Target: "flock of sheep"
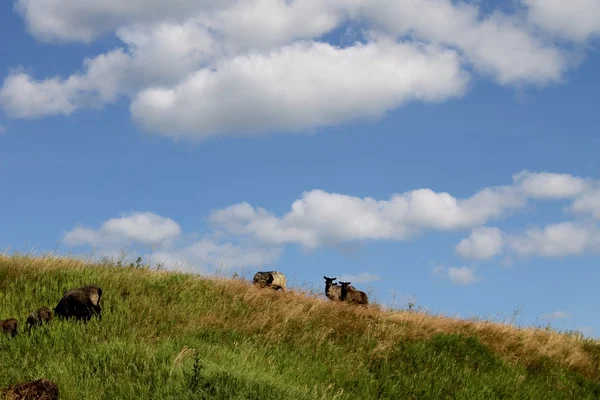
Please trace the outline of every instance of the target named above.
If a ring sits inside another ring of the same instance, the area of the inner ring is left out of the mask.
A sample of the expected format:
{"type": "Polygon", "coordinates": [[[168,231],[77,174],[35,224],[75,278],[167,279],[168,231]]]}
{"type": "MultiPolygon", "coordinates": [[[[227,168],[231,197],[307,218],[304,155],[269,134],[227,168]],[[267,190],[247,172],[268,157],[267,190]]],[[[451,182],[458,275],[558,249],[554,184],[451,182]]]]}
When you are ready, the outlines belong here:
{"type": "MultiPolygon", "coordinates": [[[[30,313],[26,321],[29,333],[32,328],[51,322],[54,315],[60,318],[88,321],[95,315],[101,320],[101,311],[100,302],[102,295],[102,289],[96,285],[88,285],[65,292],[53,311],[45,305],[30,313]]],[[[0,398],[14,400],[59,400],[59,390],[57,384],[47,379],[43,378],[35,381],[23,383],[9,387],[0,394],[0,398]]],[[[6,320],[0,320],[0,333],[4,333],[14,337],[18,332],[18,319],[11,318],[6,320]]]]}
{"type": "MultiPolygon", "coordinates": [[[[101,311],[100,302],[102,295],[102,290],[99,286],[92,284],[70,290],[65,293],[53,310],[46,306],[41,307],[30,314],[26,321],[29,331],[36,326],[40,326],[51,321],[54,315],[66,319],[74,318],[78,320],[89,321],[92,316],[97,315],[101,319],[101,311]]],[[[332,301],[343,301],[354,304],[368,305],[368,297],[366,293],[357,289],[348,282],[333,283],[338,278],[325,277],[325,296],[332,301]]],[[[278,271],[256,272],[253,278],[253,283],[260,287],[270,287],[276,290],[286,290],[286,278],[284,274],[278,271]]],[[[18,320],[14,318],[0,320],[0,332],[15,336],[18,332],[18,320]]]]}
{"type": "MultiPolygon", "coordinates": [[[[97,315],[101,320],[101,308],[99,304],[102,296],[102,289],[96,285],[88,285],[77,288],[65,292],[53,311],[48,306],[43,306],[32,312],[28,317],[26,321],[29,331],[36,326],[40,326],[51,321],[54,315],[61,318],[68,319],[73,318],[80,320],[89,321],[93,315],[97,315]]],[[[4,320],[0,320],[0,332],[14,336],[18,334],[18,320],[14,318],[4,320]]]]}
{"type": "MultiPolygon", "coordinates": [[[[66,319],[72,318],[87,321],[96,314],[101,320],[101,311],[100,302],[102,295],[102,290],[99,286],[92,284],[66,291],[52,312],[48,306],[43,306],[31,313],[26,320],[29,332],[33,327],[42,325],[51,321],[54,315],[66,319]]],[[[325,296],[332,301],[343,301],[354,304],[368,305],[368,297],[366,293],[357,289],[348,282],[333,283],[338,278],[325,277],[325,296]]],[[[285,290],[286,284],[286,276],[278,271],[256,272],[253,278],[253,283],[260,287],[270,287],[276,290],[285,290]]],[[[0,320],[0,332],[15,336],[18,332],[18,320],[14,318],[0,320]]]]}
{"type": "MultiPolygon", "coordinates": [[[[65,293],[53,310],[46,306],[41,307],[31,313],[26,320],[29,332],[33,328],[50,322],[54,316],[61,318],[88,321],[95,315],[102,320],[100,302],[102,295],[102,290],[99,286],[92,284],[70,290],[65,293]]],[[[28,382],[13,386],[0,393],[2,398],[13,399],[43,399],[54,400],[58,399],[58,385],[46,379],[40,379],[36,381],[28,382]]],[[[337,278],[325,277],[325,294],[331,301],[343,301],[354,304],[368,305],[368,298],[366,293],[358,290],[347,282],[333,283],[337,278]]],[[[265,272],[258,272],[254,275],[253,284],[259,287],[269,287],[273,289],[285,291],[286,285],[286,276],[278,271],[267,271],[265,272]]],[[[18,332],[18,319],[11,318],[6,320],[0,320],[0,333],[4,333],[14,337],[18,332]]]]}
{"type": "MultiPolygon", "coordinates": [[[[325,294],[331,301],[343,301],[354,304],[367,305],[368,303],[368,297],[366,293],[357,289],[351,285],[351,282],[345,282],[333,283],[337,278],[333,278],[324,276],[325,282],[325,294]]],[[[268,271],[264,272],[258,272],[254,275],[253,282],[256,285],[260,287],[270,287],[276,290],[285,290],[286,280],[285,275],[278,271],[268,271]]]]}

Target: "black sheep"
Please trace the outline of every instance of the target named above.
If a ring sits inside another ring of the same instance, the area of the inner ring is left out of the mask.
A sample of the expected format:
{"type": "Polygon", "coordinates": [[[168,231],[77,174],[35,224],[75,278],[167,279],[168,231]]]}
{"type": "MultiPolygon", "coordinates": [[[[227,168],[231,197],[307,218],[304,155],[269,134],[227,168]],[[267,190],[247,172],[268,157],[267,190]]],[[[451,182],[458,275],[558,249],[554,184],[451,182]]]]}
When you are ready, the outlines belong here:
{"type": "MultiPolygon", "coordinates": [[[[338,278],[331,278],[324,275],[325,283],[325,293],[326,297],[333,301],[341,300],[341,286],[333,282],[338,278]]],[[[347,289],[356,290],[352,285],[349,285],[347,289]]]]}
{"type": "Polygon", "coordinates": [[[54,309],[55,316],[67,319],[72,318],[79,320],[89,321],[93,315],[97,315],[100,320],[102,318],[101,313],[100,301],[102,294],[102,289],[96,285],[87,285],[82,287],[70,290],[64,294],[63,298],[62,298],[54,309]]]}
{"type": "Polygon", "coordinates": [[[35,326],[40,326],[51,321],[53,317],[52,310],[48,307],[44,306],[31,313],[28,317],[26,321],[29,329],[33,328],[35,326]]]}
{"type": "Polygon", "coordinates": [[[351,303],[366,305],[368,304],[368,297],[365,292],[353,289],[350,285],[350,282],[340,282],[341,286],[341,300],[351,303]]]}
{"type": "Polygon", "coordinates": [[[13,337],[17,335],[18,331],[18,322],[16,319],[12,318],[11,319],[1,320],[0,321],[0,332],[4,333],[9,334],[13,337]]]}

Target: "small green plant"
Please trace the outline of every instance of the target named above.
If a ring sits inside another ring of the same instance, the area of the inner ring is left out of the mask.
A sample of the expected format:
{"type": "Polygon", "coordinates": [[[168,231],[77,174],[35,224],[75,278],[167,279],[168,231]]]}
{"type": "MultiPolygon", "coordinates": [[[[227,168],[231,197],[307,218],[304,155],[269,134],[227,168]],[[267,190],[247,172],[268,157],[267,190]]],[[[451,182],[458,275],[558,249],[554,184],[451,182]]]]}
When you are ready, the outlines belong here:
{"type": "Polygon", "coordinates": [[[129,267],[134,268],[142,268],[143,266],[142,261],[142,257],[138,257],[136,261],[129,264],[129,267]]]}
{"type": "Polygon", "coordinates": [[[200,360],[200,355],[196,352],[194,356],[194,360],[192,372],[189,385],[191,391],[193,392],[197,391],[199,383],[202,379],[202,374],[204,367],[200,360]]]}

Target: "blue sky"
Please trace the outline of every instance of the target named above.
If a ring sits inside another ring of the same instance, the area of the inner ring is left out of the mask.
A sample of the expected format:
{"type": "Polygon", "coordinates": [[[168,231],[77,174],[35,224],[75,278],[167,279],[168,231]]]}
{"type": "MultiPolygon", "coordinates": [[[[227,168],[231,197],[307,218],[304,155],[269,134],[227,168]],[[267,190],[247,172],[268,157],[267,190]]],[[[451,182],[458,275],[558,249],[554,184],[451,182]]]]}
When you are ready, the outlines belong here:
{"type": "Polygon", "coordinates": [[[600,137],[597,124],[600,4],[582,0],[568,3],[525,0],[515,8],[504,2],[465,3],[436,0],[409,2],[314,0],[287,2],[273,0],[181,1],[166,10],[153,0],[134,0],[125,8],[110,0],[95,8],[73,0],[23,0],[0,3],[0,65],[2,84],[0,91],[0,248],[116,256],[124,245],[133,255],[165,262],[169,267],[211,274],[220,263],[251,271],[277,268],[296,285],[323,285],[322,275],[346,277],[381,303],[404,307],[409,300],[435,313],[508,319],[519,308],[519,324],[543,324],[598,335],[596,283],[600,277],[597,265],[600,246],[600,137]]]}

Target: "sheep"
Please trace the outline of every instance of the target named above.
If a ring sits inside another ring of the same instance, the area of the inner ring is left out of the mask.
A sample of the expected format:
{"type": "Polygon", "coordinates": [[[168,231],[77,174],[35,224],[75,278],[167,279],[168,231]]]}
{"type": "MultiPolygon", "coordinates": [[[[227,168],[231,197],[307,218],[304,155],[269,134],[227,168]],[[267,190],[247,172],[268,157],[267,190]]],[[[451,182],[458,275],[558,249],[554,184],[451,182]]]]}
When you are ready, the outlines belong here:
{"type": "Polygon", "coordinates": [[[269,286],[276,290],[282,289],[280,290],[285,291],[286,283],[286,279],[284,274],[278,271],[268,271],[264,272],[258,272],[254,275],[253,282],[256,286],[263,287],[269,286]]]}
{"type": "Polygon", "coordinates": [[[17,320],[13,318],[12,318],[4,320],[0,320],[0,332],[4,333],[9,334],[13,337],[17,335],[18,331],[18,320],[17,320]]]}
{"type": "Polygon", "coordinates": [[[332,278],[325,276],[324,275],[325,283],[325,293],[326,297],[333,301],[342,299],[341,298],[341,287],[336,283],[332,282],[338,278],[332,278]]]}
{"type": "Polygon", "coordinates": [[[54,309],[54,312],[57,317],[68,319],[73,317],[77,320],[89,321],[94,314],[101,320],[102,319],[100,303],[102,295],[102,289],[96,285],[88,285],[67,291],[54,309]]]}
{"type": "Polygon", "coordinates": [[[366,305],[368,304],[368,298],[367,294],[362,291],[357,290],[351,287],[349,282],[340,282],[341,286],[341,300],[351,303],[366,305]]]}
{"type": "MultiPolygon", "coordinates": [[[[341,300],[341,286],[338,285],[338,283],[334,283],[332,282],[338,278],[331,278],[324,275],[325,283],[325,294],[331,301],[341,300]]],[[[351,285],[349,285],[348,288],[353,290],[357,290],[351,285]]]]}
{"type": "Polygon", "coordinates": [[[59,389],[56,383],[44,378],[16,385],[8,388],[2,392],[2,398],[9,400],[25,400],[29,399],[42,400],[59,400],[59,389]]]}
{"type": "Polygon", "coordinates": [[[38,309],[30,314],[26,321],[28,327],[30,331],[34,326],[40,326],[51,321],[53,317],[52,311],[49,307],[43,306],[38,309]]]}

